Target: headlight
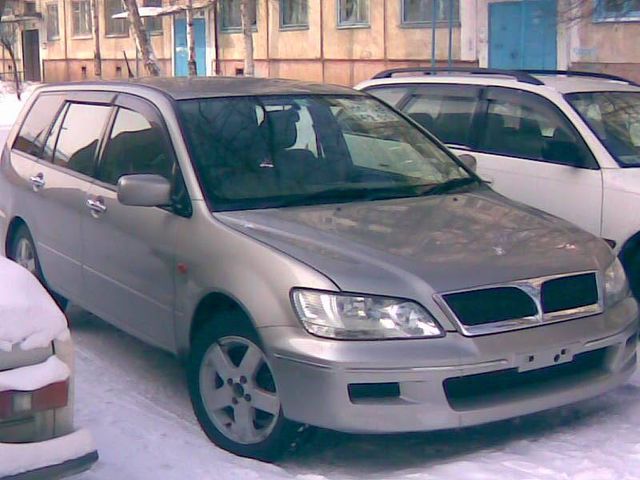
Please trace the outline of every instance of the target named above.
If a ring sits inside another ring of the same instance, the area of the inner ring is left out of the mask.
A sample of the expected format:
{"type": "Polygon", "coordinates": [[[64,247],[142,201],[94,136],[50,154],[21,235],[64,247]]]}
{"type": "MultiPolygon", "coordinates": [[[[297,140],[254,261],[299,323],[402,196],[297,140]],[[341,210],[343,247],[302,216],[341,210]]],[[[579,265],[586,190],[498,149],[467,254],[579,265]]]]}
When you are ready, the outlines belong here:
{"type": "Polygon", "coordinates": [[[605,297],[604,301],[606,306],[612,305],[624,299],[629,293],[629,287],[624,269],[618,258],[616,258],[604,273],[604,287],[605,297]]]}
{"type": "Polygon", "coordinates": [[[444,331],[424,308],[412,301],[383,297],[347,295],[316,291],[296,289],[292,295],[294,307],[306,330],[313,334],[324,337],[340,339],[382,339],[439,337],[444,335],[444,331]]]}

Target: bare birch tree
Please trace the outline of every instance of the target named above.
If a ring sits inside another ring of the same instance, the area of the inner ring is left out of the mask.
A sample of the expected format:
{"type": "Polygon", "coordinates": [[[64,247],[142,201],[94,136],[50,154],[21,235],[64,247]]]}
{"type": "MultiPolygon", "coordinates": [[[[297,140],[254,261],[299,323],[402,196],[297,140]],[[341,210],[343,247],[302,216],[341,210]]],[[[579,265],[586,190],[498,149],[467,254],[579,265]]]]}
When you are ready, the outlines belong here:
{"type": "Polygon", "coordinates": [[[189,76],[197,76],[197,66],[195,42],[194,19],[193,0],[188,0],[186,8],[186,32],[188,47],[188,72],[189,76]]]}
{"type": "Polygon", "coordinates": [[[151,42],[148,36],[144,25],[140,16],[136,0],[122,0],[124,8],[128,13],[129,25],[137,47],[142,57],[145,69],[148,75],[153,76],[160,76],[160,69],[151,42]]]}
{"type": "Polygon", "coordinates": [[[241,0],[240,8],[241,12],[241,19],[245,50],[244,67],[244,76],[254,76],[255,74],[254,56],[253,49],[253,16],[250,11],[252,7],[256,8],[253,0],[241,0]]]}
{"type": "Polygon", "coordinates": [[[99,12],[97,2],[97,0],[91,0],[90,5],[92,17],[92,27],[94,42],[94,74],[97,78],[101,78],[102,76],[101,51],[100,46],[99,12]]]}

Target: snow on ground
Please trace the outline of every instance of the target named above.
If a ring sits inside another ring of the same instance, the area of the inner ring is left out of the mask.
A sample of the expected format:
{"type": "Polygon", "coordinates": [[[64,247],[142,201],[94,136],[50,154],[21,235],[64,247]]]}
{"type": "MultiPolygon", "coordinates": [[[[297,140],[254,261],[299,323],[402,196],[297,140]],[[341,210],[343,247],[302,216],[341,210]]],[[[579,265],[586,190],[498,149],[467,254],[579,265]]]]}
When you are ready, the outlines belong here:
{"type": "Polygon", "coordinates": [[[80,476],[78,480],[109,480],[116,478],[131,480],[218,480],[235,479],[353,480],[361,478],[411,480],[458,479],[471,480],[625,480],[640,479],[640,374],[636,374],[629,383],[606,395],[575,405],[484,426],[440,432],[383,436],[362,436],[320,431],[298,452],[277,465],[270,465],[234,456],[217,448],[206,439],[192,414],[182,368],[176,359],[115,329],[93,316],[72,307],[69,312],[77,355],[76,402],[76,423],[90,429],[96,441],[101,458],[91,471],[80,476]]]}
{"type": "Polygon", "coordinates": [[[15,94],[15,85],[11,82],[3,81],[5,82],[0,82],[0,129],[12,126],[15,119],[18,115],[21,109],[23,104],[38,84],[36,83],[27,83],[22,86],[21,100],[18,100],[15,94]]]}

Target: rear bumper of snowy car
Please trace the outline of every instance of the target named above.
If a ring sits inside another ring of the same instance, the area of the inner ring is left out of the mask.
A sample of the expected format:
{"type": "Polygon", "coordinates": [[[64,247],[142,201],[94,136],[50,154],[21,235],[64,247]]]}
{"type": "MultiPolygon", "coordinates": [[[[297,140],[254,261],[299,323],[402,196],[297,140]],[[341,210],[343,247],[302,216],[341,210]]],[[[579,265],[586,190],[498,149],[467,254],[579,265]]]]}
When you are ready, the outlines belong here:
{"type": "Polygon", "coordinates": [[[598,315],[522,330],[468,338],[456,332],[448,332],[444,338],[422,340],[352,341],[334,341],[312,337],[299,329],[283,328],[265,328],[261,332],[264,341],[270,348],[270,362],[275,374],[284,413],[289,419],[316,426],[353,433],[385,433],[436,430],[481,424],[549,409],[599,395],[627,381],[636,368],[636,350],[638,330],[638,305],[630,298],[598,315]]]}
{"type": "Polygon", "coordinates": [[[0,444],[0,459],[7,457],[0,466],[0,480],[54,480],[76,474],[89,469],[99,458],[89,431],[79,430],[68,435],[40,442],[16,444],[0,444]]]}

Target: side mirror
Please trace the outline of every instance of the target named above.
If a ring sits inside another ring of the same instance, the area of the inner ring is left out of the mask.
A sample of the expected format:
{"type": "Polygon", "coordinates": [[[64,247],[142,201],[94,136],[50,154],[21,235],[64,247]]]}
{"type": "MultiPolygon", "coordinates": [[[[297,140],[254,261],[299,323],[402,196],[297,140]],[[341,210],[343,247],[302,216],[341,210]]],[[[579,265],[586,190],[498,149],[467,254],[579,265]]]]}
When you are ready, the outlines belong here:
{"type": "Polygon", "coordinates": [[[135,206],[165,206],[171,204],[171,186],[168,180],[159,175],[151,174],[136,174],[132,175],[124,175],[118,180],[117,189],[117,193],[118,201],[124,205],[135,206]]]}
{"type": "Polygon", "coordinates": [[[463,164],[469,169],[474,172],[476,172],[477,168],[477,161],[475,157],[469,154],[462,154],[458,156],[458,157],[463,164]]]}

